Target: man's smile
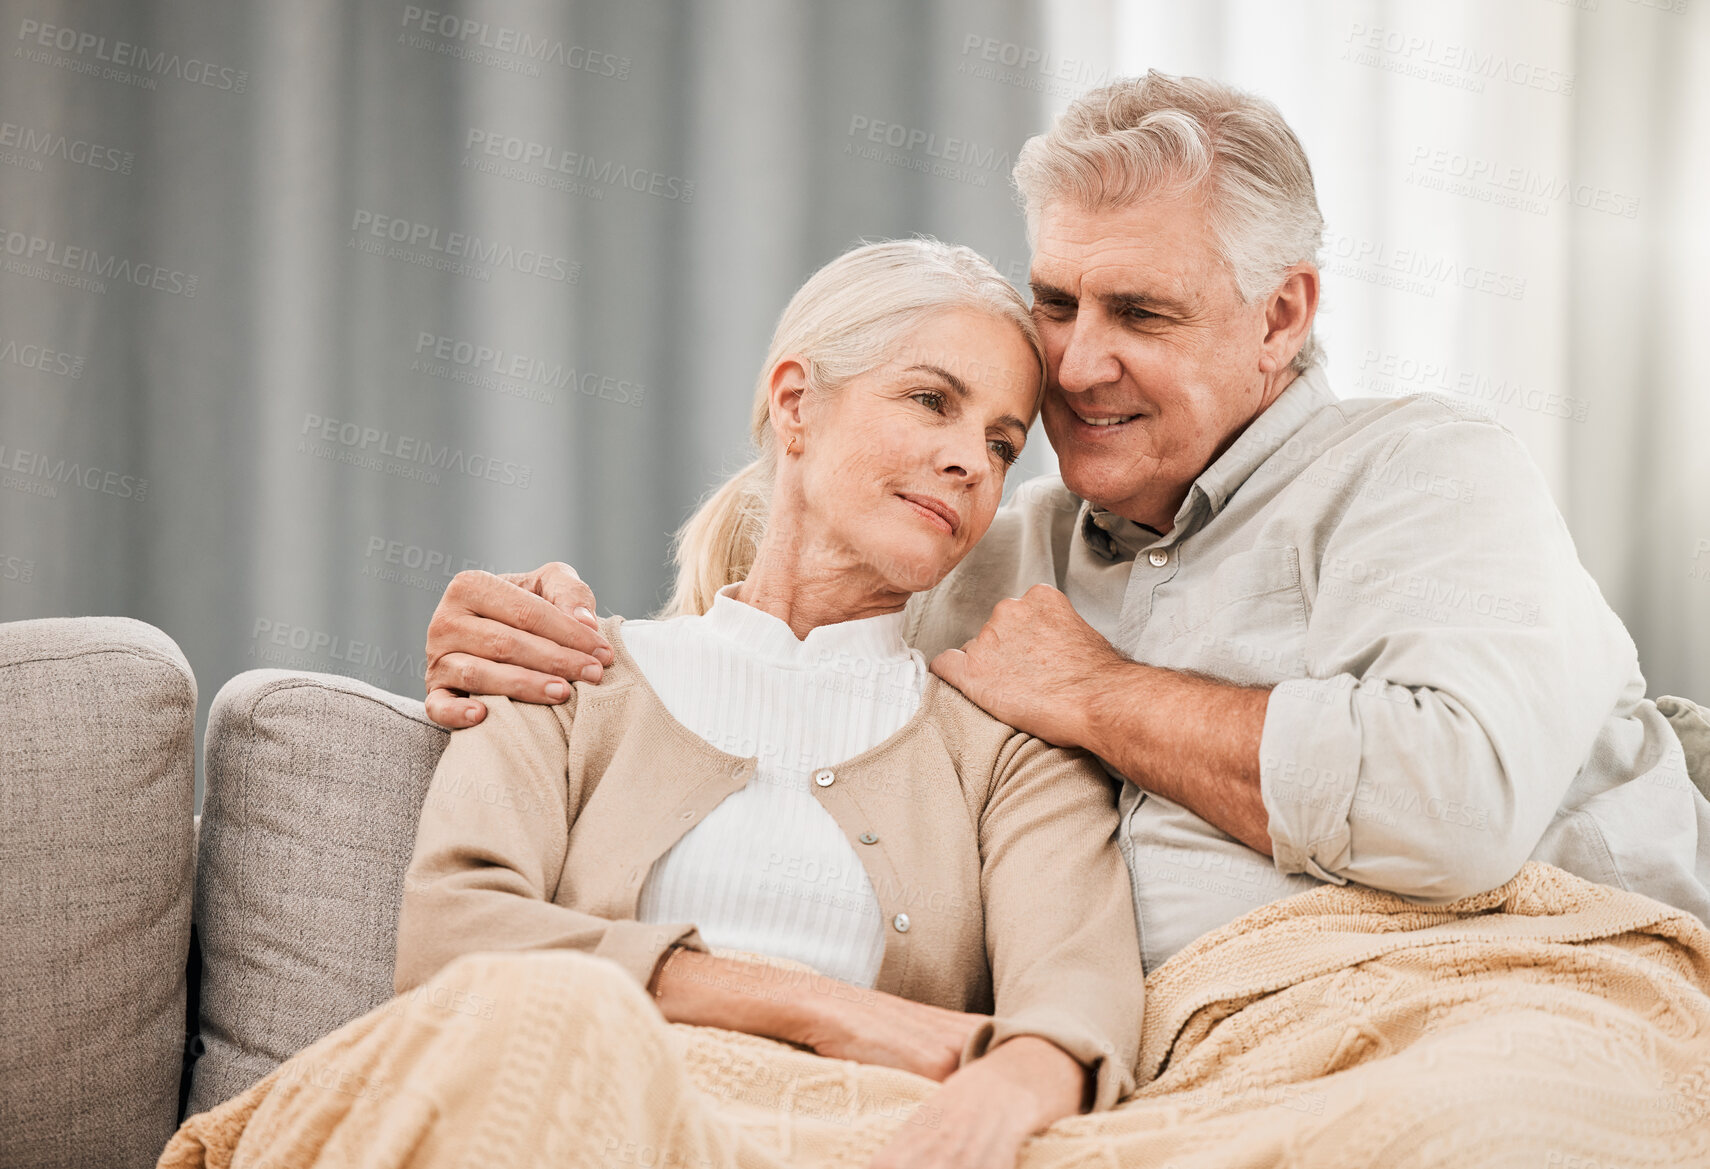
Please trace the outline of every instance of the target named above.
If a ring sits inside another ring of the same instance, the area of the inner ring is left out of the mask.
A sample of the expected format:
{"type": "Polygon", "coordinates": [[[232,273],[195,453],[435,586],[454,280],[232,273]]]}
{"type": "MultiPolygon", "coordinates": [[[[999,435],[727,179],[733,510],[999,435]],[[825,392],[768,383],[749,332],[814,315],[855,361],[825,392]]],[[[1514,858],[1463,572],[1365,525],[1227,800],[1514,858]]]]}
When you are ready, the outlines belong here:
{"type": "Polygon", "coordinates": [[[1079,421],[1085,425],[1100,428],[1118,426],[1140,417],[1138,413],[1121,415],[1105,414],[1090,414],[1071,409],[1071,411],[1079,421]]]}

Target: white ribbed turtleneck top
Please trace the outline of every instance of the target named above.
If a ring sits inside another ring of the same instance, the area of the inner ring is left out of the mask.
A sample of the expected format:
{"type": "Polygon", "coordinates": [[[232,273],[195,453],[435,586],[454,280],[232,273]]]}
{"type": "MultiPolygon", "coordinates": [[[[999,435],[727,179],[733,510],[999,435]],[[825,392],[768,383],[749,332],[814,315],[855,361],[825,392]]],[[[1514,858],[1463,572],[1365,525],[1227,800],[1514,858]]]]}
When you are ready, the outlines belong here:
{"type": "Polygon", "coordinates": [[[693,922],[708,945],[796,959],[831,977],[872,987],[884,956],[884,925],[875,893],[852,844],[813,794],[814,771],[843,762],[884,741],[907,723],[919,707],[927,672],[923,656],[903,642],[903,612],[821,626],[799,641],[785,621],[735,599],[732,584],[721,590],[705,615],[624,622],[620,633],[630,653],[672,717],[719,750],[758,758],[756,775],[745,787],[728,797],[656,862],[642,886],[637,915],[640,921],[693,922]]]}

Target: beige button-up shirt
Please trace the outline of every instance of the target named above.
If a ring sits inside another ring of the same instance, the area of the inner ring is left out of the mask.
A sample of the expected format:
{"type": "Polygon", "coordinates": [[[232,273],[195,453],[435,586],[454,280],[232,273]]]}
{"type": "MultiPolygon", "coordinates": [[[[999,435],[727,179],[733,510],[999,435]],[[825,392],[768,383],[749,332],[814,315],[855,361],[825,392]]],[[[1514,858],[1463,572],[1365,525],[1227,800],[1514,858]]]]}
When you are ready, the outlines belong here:
{"type": "Polygon", "coordinates": [[[1021,485],[976,549],[936,589],[910,600],[908,640],[929,657],[974,637],[996,602],[1042,582],[1060,588],[1093,626],[1133,660],[1272,689],[1259,752],[1274,862],[1173,802],[1125,785],[1122,841],[1133,884],[1145,969],[1151,971],[1193,939],[1255,907],[1322,883],[1354,881],[1433,905],[1503,884],[1530,858],[1656,898],[1710,921],[1710,804],[1688,779],[1681,742],[1646,693],[1633,642],[1581,563],[1545,481],[1522,444],[1504,427],[1435,398],[1338,400],[1316,365],[1294,381],[1192,485],[1167,536],[1091,507],[1050,476],[1021,485]]]}

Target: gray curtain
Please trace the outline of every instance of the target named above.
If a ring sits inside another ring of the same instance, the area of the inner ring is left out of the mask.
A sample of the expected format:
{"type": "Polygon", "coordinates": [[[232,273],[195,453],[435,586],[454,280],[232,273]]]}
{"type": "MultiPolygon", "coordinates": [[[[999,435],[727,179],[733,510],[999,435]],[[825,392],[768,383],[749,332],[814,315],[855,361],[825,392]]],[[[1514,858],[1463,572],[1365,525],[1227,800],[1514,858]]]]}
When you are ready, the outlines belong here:
{"type": "Polygon", "coordinates": [[[1007,180],[1015,148],[1043,122],[1030,89],[957,73],[970,34],[1031,45],[1039,36],[1026,0],[857,3],[335,3],[5,2],[0,14],[0,618],[123,613],[159,625],[185,649],[201,685],[201,723],[217,687],[242,669],[275,666],[340,672],[419,697],[426,621],[446,582],[462,566],[511,571],[562,558],[586,570],[607,610],[645,615],[668,591],[668,536],[707,489],[746,459],[746,412],[770,331],[789,295],[810,272],[861,238],[929,233],[975,246],[1024,283],[1026,244],[1007,180]]]}

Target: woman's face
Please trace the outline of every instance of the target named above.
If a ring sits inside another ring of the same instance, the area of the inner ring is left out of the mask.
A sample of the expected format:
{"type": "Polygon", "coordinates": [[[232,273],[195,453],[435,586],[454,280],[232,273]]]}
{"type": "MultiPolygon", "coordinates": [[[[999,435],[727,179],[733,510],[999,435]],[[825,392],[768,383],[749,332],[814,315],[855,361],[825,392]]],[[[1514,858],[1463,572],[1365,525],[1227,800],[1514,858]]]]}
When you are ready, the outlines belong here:
{"type": "Polygon", "coordinates": [[[1020,452],[1037,409],[1042,375],[1036,354],[1016,324],[975,310],[951,309],[924,318],[902,338],[887,363],[853,379],[833,394],[805,394],[778,437],[781,449],[795,433],[799,453],[783,457],[779,485],[789,490],[804,522],[796,531],[828,545],[830,561],[879,589],[917,592],[932,587],[962,559],[987,529],[1000,502],[1005,473],[1020,452]]]}

